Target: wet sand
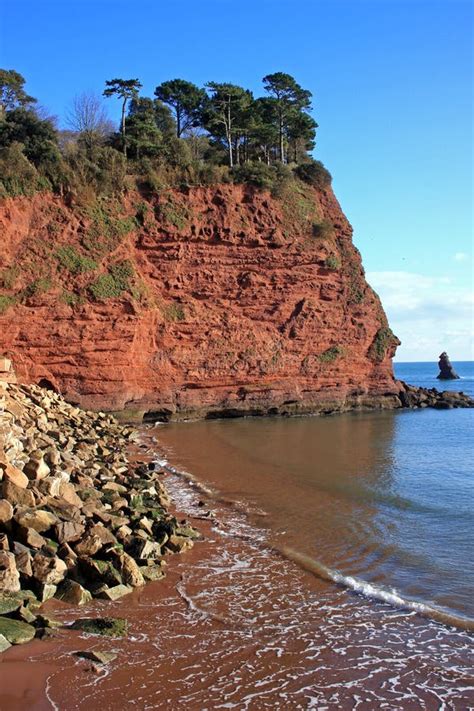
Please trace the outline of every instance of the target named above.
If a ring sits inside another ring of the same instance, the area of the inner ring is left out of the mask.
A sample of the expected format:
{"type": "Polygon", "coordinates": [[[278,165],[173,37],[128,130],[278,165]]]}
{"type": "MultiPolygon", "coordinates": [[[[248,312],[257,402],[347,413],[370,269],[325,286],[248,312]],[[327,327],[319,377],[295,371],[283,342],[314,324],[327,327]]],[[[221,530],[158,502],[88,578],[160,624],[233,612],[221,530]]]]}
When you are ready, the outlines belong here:
{"type": "MultiPolygon", "coordinates": [[[[152,583],[115,603],[95,602],[79,611],[54,601],[47,604],[65,624],[80,616],[108,615],[128,617],[130,633],[126,639],[105,639],[59,629],[54,638],[7,650],[0,661],[0,708],[17,711],[74,710],[164,709],[169,708],[198,709],[356,709],[465,709],[474,704],[474,682],[470,668],[473,636],[392,607],[366,600],[315,577],[279,555],[267,543],[265,532],[250,524],[247,516],[236,508],[217,503],[215,523],[195,520],[207,539],[185,554],[171,557],[167,579],[152,583]],[[72,655],[78,649],[115,651],[117,659],[103,668],[72,655]]],[[[164,478],[180,510],[190,517],[202,515],[201,492],[176,475],[169,474],[164,478]]]]}

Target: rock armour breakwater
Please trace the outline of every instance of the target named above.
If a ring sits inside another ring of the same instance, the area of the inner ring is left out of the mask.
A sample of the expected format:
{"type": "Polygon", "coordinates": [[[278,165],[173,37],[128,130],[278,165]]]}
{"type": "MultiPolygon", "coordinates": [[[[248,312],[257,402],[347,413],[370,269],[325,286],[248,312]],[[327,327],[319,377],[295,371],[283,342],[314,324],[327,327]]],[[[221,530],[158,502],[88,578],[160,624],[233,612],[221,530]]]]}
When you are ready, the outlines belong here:
{"type": "Polygon", "coordinates": [[[130,464],[126,451],[137,435],[132,428],[119,425],[111,415],[83,411],[67,403],[58,395],[34,385],[28,386],[0,381],[0,651],[43,634],[52,622],[37,611],[42,603],[53,597],[75,605],[87,603],[94,597],[113,601],[152,580],[158,580],[165,575],[166,555],[188,549],[199,535],[185,520],[180,523],[168,512],[169,498],[159,479],[161,471],[152,463],[130,464]]]}

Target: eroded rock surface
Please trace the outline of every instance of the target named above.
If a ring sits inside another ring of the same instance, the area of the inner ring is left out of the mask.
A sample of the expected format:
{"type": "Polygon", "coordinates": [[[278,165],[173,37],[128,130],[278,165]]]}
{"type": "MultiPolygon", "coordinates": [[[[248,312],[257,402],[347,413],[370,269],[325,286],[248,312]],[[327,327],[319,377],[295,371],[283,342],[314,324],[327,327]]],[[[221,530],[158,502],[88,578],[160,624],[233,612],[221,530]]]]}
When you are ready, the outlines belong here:
{"type": "MultiPolygon", "coordinates": [[[[0,223],[4,244],[0,265],[8,274],[18,264],[16,282],[3,293],[15,302],[0,315],[0,351],[12,355],[20,380],[47,384],[86,408],[116,410],[159,419],[245,414],[327,412],[362,407],[399,407],[399,386],[393,376],[391,360],[399,340],[391,333],[378,297],[365,280],[360,256],[352,241],[352,230],[330,187],[319,190],[297,183],[279,199],[250,186],[226,185],[165,191],[146,199],[130,193],[120,208],[135,225],[112,244],[109,223],[97,226],[88,215],[46,195],[6,200],[0,208],[0,223]],[[114,298],[92,298],[90,284],[110,273],[110,267],[128,260],[134,271],[133,288],[114,298]],[[66,247],[96,260],[96,270],[74,273],[62,266],[58,256],[66,247]],[[46,263],[45,275],[39,279],[32,266],[46,263]]],[[[45,453],[44,462],[34,461],[27,468],[28,477],[45,478],[50,462],[45,453]]]]}

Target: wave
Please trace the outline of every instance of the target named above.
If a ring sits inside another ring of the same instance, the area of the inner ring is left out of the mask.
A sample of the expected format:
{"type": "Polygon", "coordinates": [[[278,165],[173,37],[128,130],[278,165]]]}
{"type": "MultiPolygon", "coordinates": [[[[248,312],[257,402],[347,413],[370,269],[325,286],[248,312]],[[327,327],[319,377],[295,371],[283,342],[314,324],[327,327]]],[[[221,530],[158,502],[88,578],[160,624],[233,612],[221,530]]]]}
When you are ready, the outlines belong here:
{"type": "Polygon", "coordinates": [[[288,547],[275,548],[281,555],[297,564],[305,570],[323,579],[337,584],[365,597],[387,603],[393,606],[415,612],[422,616],[441,623],[468,631],[474,631],[474,620],[427,604],[419,601],[404,598],[394,589],[388,590],[353,576],[347,576],[340,572],[330,568],[313,558],[288,547]]]}
{"type": "MultiPolygon", "coordinates": [[[[356,577],[345,575],[336,569],[332,569],[321,562],[309,556],[287,546],[278,547],[273,544],[272,549],[279,554],[320,578],[339,585],[367,598],[389,604],[395,607],[411,611],[431,620],[466,631],[474,632],[474,619],[461,615],[415,600],[403,597],[394,589],[386,589],[356,577]]],[[[217,491],[206,486],[188,471],[171,465],[165,457],[155,455],[154,462],[168,472],[183,479],[193,488],[217,503],[221,503],[247,515],[251,513],[264,516],[264,512],[242,501],[223,496],[217,491]]],[[[251,538],[247,535],[236,537],[251,538]]],[[[258,536],[254,536],[257,543],[258,536]]]]}

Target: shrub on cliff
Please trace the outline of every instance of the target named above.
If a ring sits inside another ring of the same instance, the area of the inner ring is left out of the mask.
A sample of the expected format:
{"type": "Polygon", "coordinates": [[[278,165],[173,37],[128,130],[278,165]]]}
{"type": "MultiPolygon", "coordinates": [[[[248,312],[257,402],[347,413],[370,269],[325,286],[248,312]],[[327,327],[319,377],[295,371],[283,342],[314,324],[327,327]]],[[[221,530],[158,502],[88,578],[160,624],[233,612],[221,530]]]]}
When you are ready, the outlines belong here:
{"type": "Polygon", "coordinates": [[[58,249],[55,255],[61,266],[68,270],[72,274],[76,275],[82,273],[95,270],[97,267],[97,263],[90,258],[80,254],[69,244],[58,249]]]}
{"type": "Polygon", "coordinates": [[[313,186],[321,189],[330,186],[332,181],[332,177],[330,173],[320,161],[309,161],[297,166],[294,171],[298,178],[313,186]]]}
{"type": "Polygon", "coordinates": [[[234,183],[244,183],[253,185],[261,189],[270,190],[275,197],[279,197],[283,195],[284,190],[288,183],[293,181],[293,172],[289,167],[280,163],[273,165],[257,162],[250,162],[242,165],[234,167],[231,172],[231,177],[234,183]]]}
{"type": "Polygon", "coordinates": [[[394,343],[399,341],[388,326],[379,328],[369,349],[369,357],[376,362],[381,362],[385,358],[388,348],[394,343]]]}
{"type": "Polygon", "coordinates": [[[337,345],[329,348],[319,355],[318,358],[322,363],[331,363],[344,354],[344,350],[341,346],[337,345]]]}
{"type": "Polygon", "coordinates": [[[130,285],[130,281],[134,274],[134,270],[131,262],[127,260],[122,262],[117,263],[110,266],[107,274],[100,275],[88,288],[95,299],[102,300],[112,298],[117,298],[121,296],[123,292],[129,290],[130,285]]]}
{"type": "Polygon", "coordinates": [[[22,143],[14,142],[10,145],[0,149],[0,197],[13,197],[21,195],[31,195],[42,189],[51,190],[51,185],[45,177],[40,175],[35,167],[25,156],[22,143]]]}
{"type": "Polygon", "coordinates": [[[335,255],[329,255],[325,260],[324,264],[325,268],[329,270],[330,271],[335,271],[339,270],[341,266],[340,261],[335,255]]]}
{"type": "Polygon", "coordinates": [[[274,167],[263,163],[248,163],[234,167],[232,171],[232,178],[234,183],[245,183],[253,185],[261,189],[271,190],[274,186],[277,176],[274,167]]]}
{"type": "Polygon", "coordinates": [[[313,223],[312,229],[313,235],[315,238],[323,241],[329,239],[333,236],[334,232],[334,227],[330,221],[326,220],[321,221],[313,223]]]}

